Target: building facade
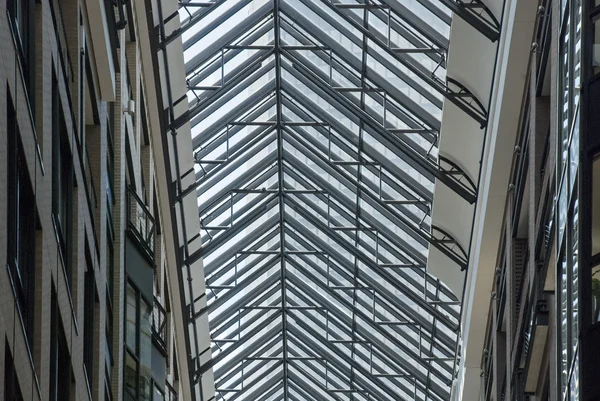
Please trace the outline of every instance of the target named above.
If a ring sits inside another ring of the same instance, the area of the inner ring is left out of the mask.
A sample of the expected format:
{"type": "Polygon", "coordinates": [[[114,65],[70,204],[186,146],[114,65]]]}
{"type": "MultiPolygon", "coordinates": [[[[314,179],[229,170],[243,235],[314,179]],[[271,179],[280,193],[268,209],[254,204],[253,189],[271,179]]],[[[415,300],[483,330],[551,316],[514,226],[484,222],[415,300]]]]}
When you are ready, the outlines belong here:
{"type": "Polygon", "coordinates": [[[0,2],[0,261],[0,400],[163,400],[190,399],[185,347],[174,242],[162,149],[155,74],[150,56],[152,3],[143,1],[9,0],[0,2]]]}
{"type": "MultiPolygon", "coordinates": [[[[455,393],[456,399],[469,399],[474,394],[482,400],[597,400],[600,396],[597,368],[600,337],[598,322],[598,219],[598,137],[595,129],[598,125],[598,4],[594,2],[544,0],[520,15],[531,22],[531,46],[519,61],[523,78],[518,122],[509,163],[503,164],[507,174],[503,204],[496,210],[503,210],[494,262],[481,265],[473,275],[486,275],[487,286],[479,298],[474,287],[471,299],[480,299],[485,305],[485,313],[474,312],[467,320],[479,320],[478,332],[471,324],[469,336],[483,336],[471,362],[473,374],[469,374],[468,363],[463,363],[458,380],[463,387],[455,393]]],[[[472,250],[485,246],[486,236],[473,240],[472,250]]],[[[463,344],[462,356],[468,359],[469,344],[463,344]]],[[[505,5],[504,21],[512,15],[505,5]]]]}

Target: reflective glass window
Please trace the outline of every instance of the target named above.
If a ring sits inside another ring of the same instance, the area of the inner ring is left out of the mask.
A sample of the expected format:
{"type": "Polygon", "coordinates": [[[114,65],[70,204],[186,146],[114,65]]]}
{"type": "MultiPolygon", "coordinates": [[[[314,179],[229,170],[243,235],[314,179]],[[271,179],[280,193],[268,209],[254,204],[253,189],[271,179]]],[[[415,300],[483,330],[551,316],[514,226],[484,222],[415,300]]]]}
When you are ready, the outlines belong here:
{"type": "Polygon", "coordinates": [[[137,352],[137,328],[138,324],[137,309],[137,301],[138,295],[136,289],[130,285],[132,284],[127,283],[126,294],[126,320],[126,344],[132,351],[137,352]]]}

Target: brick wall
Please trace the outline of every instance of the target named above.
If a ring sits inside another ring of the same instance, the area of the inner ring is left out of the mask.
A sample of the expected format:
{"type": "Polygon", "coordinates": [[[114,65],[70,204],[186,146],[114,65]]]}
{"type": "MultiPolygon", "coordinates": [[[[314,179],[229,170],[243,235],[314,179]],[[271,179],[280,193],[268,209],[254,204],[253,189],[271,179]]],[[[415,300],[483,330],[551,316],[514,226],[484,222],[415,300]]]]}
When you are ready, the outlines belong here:
{"type": "MultiPolygon", "coordinates": [[[[87,76],[82,63],[83,40],[80,36],[79,12],[87,27],[88,16],[83,0],[42,0],[35,3],[35,98],[28,100],[18,67],[16,50],[4,2],[0,2],[0,259],[0,371],[4,370],[6,342],[14,359],[15,369],[24,399],[33,401],[48,399],[50,388],[50,329],[52,288],[56,288],[59,320],[65,332],[72,365],[72,400],[105,400],[105,335],[108,255],[106,246],[108,209],[106,173],[108,108],[106,102],[91,102],[100,92],[79,91],[79,85],[88,86],[87,76]],[[7,267],[7,100],[9,96],[15,106],[18,124],[39,217],[39,228],[36,234],[34,315],[34,337],[30,351],[21,326],[7,267]],[[72,246],[72,284],[68,283],[61,258],[52,216],[52,138],[53,116],[52,75],[57,76],[60,102],[63,109],[74,166],[72,246]],[[94,316],[94,344],[84,344],[84,278],[87,267],[94,270],[97,301],[94,316]],[[72,70],[66,81],[52,14],[52,5],[61,3],[62,21],[70,60],[72,70]],[[83,350],[94,346],[94,367],[92,380],[88,384],[83,366],[83,350]],[[94,182],[96,203],[88,189],[90,178],[94,182]],[[79,135],[84,136],[89,155],[79,145],[79,135]],[[34,104],[36,113],[33,119],[29,112],[29,103],[34,104]],[[90,264],[86,265],[86,249],[89,250],[90,264]],[[83,165],[89,162],[90,177],[83,165]],[[97,113],[90,112],[94,104],[98,106],[97,113]]],[[[142,85],[154,84],[152,77],[145,83],[142,71],[139,42],[128,41],[128,28],[119,32],[119,59],[114,61],[123,68],[116,75],[115,128],[114,137],[114,202],[112,217],[114,232],[114,278],[112,355],[114,359],[110,380],[113,401],[122,399],[123,383],[123,350],[124,336],[123,319],[125,270],[124,251],[126,220],[126,157],[125,132],[129,135],[137,191],[141,190],[140,180],[143,174],[150,211],[154,211],[154,168],[152,144],[143,144],[140,115],[142,85]],[[124,112],[124,105],[129,101],[124,73],[129,73],[137,111],[132,118],[124,112]],[[123,67],[129,59],[128,70],[123,67]]],[[[157,235],[157,269],[164,269],[163,240],[157,235]]],[[[158,270],[160,293],[168,285],[165,274],[158,270]]],[[[0,401],[4,398],[4,374],[0,374],[0,401]]],[[[89,53],[90,62],[94,64],[94,55],[89,53]]]]}

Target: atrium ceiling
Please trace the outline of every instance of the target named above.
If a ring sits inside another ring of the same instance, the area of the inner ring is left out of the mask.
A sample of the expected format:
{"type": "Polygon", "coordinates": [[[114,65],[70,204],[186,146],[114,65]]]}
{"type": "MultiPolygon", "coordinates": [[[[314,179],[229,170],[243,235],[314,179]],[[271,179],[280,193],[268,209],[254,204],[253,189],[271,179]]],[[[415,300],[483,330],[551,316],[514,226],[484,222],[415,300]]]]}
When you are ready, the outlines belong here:
{"type": "Polygon", "coordinates": [[[196,378],[207,369],[214,369],[217,400],[449,400],[459,344],[460,297],[427,271],[427,255],[431,246],[448,258],[448,269],[465,270],[469,252],[448,233],[431,223],[434,183],[441,182],[471,205],[477,198],[476,184],[455,162],[437,153],[443,104],[450,101],[484,128],[488,119],[485,107],[460,83],[446,76],[445,71],[453,11],[491,41],[498,39],[499,25],[482,3],[453,0],[234,0],[206,2],[180,2],[181,28],[160,37],[163,47],[179,36],[183,39],[187,94],[188,111],[170,121],[168,127],[173,133],[190,122],[194,159],[202,248],[188,256],[188,262],[202,259],[206,281],[206,307],[191,312],[190,321],[207,312],[211,335],[212,362],[197,367],[196,378]]]}

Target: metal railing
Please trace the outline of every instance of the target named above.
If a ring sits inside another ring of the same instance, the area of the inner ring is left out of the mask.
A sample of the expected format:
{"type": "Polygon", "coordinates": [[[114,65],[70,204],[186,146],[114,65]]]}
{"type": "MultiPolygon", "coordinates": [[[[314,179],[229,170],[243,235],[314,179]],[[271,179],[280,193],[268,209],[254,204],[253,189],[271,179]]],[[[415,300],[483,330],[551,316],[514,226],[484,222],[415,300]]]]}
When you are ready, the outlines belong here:
{"type": "Polygon", "coordinates": [[[127,204],[127,211],[128,229],[137,239],[142,247],[148,252],[151,257],[154,257],[155,220],[147,207],[141,198],[136,193],[134,188],[130,187],[128,189],[127,204]]]}
{"type": "Polygon", "coordinates": [[[167,338],[167,315],[166,311],[158,299],[154,298],[154,304],[152,318],[152,331],[153,337],[164,350],[166,350],[167,338]]]}

